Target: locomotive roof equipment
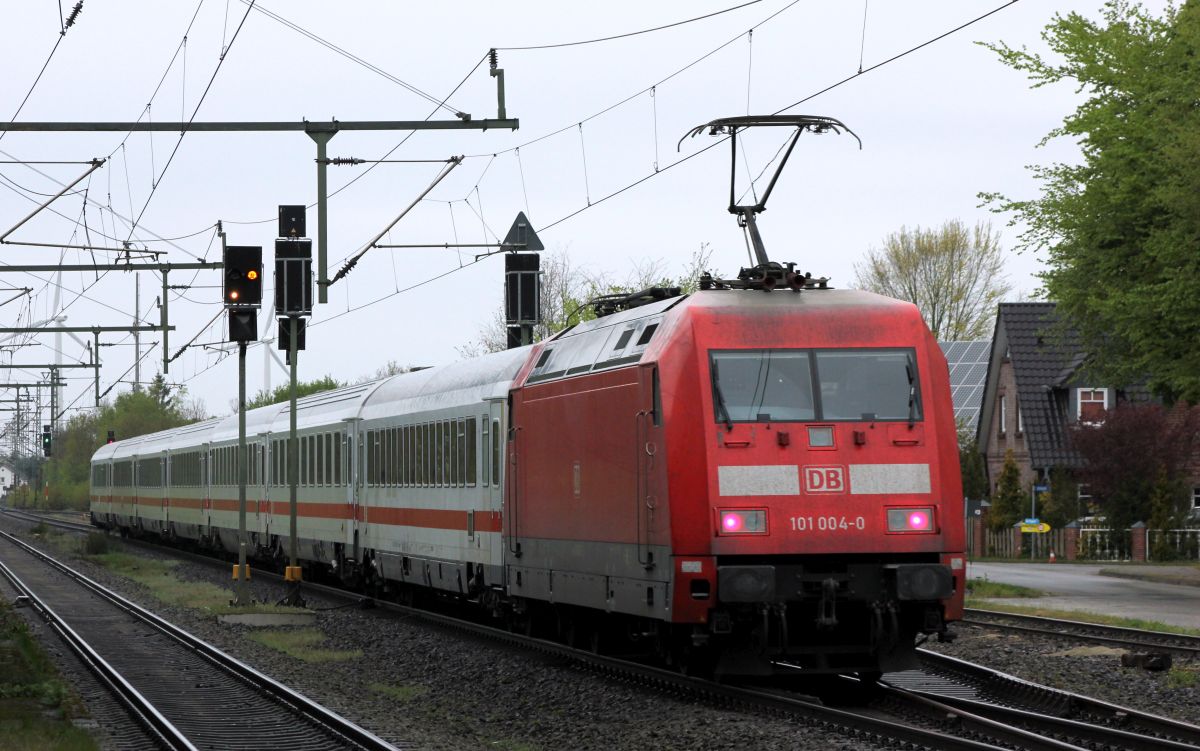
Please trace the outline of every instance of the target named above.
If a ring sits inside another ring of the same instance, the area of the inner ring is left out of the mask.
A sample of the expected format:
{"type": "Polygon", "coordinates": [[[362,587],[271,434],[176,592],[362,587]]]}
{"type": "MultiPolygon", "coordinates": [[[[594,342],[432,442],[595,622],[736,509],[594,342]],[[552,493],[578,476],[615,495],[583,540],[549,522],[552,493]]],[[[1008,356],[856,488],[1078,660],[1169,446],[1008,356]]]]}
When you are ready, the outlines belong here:
{"type": "Polygon", "coordinates": [[[685,138],[693,137],[707,130],[710,135],[727,135],[731,145],[731,168],[729,212],[737,216],[739,226],[748,234],[756,262],[754,267],[740,269],[737,280],[718,280],[705,273],[700,279],[700,289],[724,289],[733,288],[770,290],[782,283],[797,292],[803,289],[827,289],[827,277],[813,277],[811,273],[800,274],[794,271],[795,264],[790,262],[785,264],[770,261],[756,223],[755,215],[765,210],[767,201],[801,134],[806,131],[818,135],[830,132],[840,134],[844,131],[853,136],[862,149],[861,139],[839,120],[831,117],[803,115],[770,115],[719,118],[693,128],[680,139],[677,150],[685,138]],[[739,205],[735,197],[735,189],[737,166],[737,133],[752,127],[792,127],[796,128],[762,198],[753,204],[739,205]]]}

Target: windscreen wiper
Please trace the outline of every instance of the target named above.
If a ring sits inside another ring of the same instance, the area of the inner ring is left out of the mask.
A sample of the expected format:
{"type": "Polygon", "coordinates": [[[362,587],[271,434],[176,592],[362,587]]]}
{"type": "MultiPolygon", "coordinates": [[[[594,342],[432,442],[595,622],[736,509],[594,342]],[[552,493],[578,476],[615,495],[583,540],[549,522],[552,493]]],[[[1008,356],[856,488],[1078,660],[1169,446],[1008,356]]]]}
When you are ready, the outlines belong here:
{"type": "MultiPolygon", "coordinates": [[[[732,431],[732,422],[719,382],[719,374],[717,361],[712,361],[712,381],[713,387],[720,413],[724,415],[723,419],[725,423],[727,431],[732,431]]],[[[722,416],[719,413],[718,417],[722,416]]]]}
{"type": "Polygon", "coordinates": [[[906,362],[906,370],[909,386],[908,415],[908,425],[910,429],[914,426],[915,420],[915,399],[916,395],[915,386],[915,380],[911,362],[906,362]]]}

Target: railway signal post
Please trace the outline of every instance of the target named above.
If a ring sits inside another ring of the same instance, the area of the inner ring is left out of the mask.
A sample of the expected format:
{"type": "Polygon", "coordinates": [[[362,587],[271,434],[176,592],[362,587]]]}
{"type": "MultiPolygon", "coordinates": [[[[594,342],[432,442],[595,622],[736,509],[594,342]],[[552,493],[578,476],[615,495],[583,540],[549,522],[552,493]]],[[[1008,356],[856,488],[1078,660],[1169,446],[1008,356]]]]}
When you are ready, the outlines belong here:
{"type": "Polygon", "coordinates": [[[289,563],[284,574],[289,587],[282,604],[303,607],[305,603],[300,591],[302,577],[298,557],[297,488],[299,476],[299,460],[296,407],[297,359],[305,324],[304,316],[312,315],[312,242],[305,237],[305,206],[279,206],[279,238],[276,242],[275,281],[276,308],[280,327],[279,346],[287,348],[290,384],[289,417],[289,433],[287,455],[287,469],[289,489],[289,563]]]}
{"type": "Polygon", "coordinates": [[[245,385],[246,373],[245,363],[247,342],[257,340],[257,309],[261,304],[262,248],[258,246],[225,246],[222,232],[224,282],[223,287],[223,300],[229,319],[229,339],[238,343],[239,363],[239,394],[238,401],[239,439],[237,453],[237,467],[239,494],[238,562],[233,572],[234,586],[234,605],[243,606],[251,604],[252,598],[249,588],[250,575],[247,558],[246,492],[248,468],[245,409],[246,405],[245,385]]]}

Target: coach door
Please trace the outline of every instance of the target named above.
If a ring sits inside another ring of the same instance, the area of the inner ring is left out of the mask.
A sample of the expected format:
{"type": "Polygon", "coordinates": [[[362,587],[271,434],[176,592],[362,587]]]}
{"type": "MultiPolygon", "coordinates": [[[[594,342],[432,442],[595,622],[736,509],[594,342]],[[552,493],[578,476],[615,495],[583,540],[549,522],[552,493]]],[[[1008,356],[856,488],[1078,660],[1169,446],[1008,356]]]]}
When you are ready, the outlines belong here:
{"type": "Polygon", "coordinates": [[[345,433],[339,431],[332,434],[340,447],[335,451],[333,461],[338,465],[335,469],[335,478],[338,484],[334,491],[340,493],[343,485],[346,489],[345,502],[349,504],[349,518],[346,528],[346,544],[351,552],[355,561],[362,561],[360,546],[367,544],[361,537],[365,533],[360,506],[363,500],[361,484],[364,473],[360,472],[358,457],[362,456],[361,418],[345,419],[346,427],[345,433]]]}
{"type": "Polygon", "coordinates": [[[483,551],[483,560],[495,565],[501,565],[503,556],[500,536],[503,505],[505,436],[504,432],[503,401],[487,402],[487,411],[481,414],[479,459],[480,473],[480,496],[483,508],[471,512],[468,521],[468,533],[477,549],[483,551]]]}
{"type": "Polygon", "coordinates": [[[170,488],[172,456],[170,450],[164,452],[161,459],[160,472],[160,488],[162,496],[161,505],[161,510],[162,528],[164,532],[169,532],[171,521],[170,514],[170,488]]]}
{"type": "Polygon", "coordinates": [[[209,444],[205,443],[201,449],[201,486],[200,491],[201,501],[200,518],[199,522],[201,535],[208,535],[210,531],[212,507],[211,476],[212,455],[209,444]]]}

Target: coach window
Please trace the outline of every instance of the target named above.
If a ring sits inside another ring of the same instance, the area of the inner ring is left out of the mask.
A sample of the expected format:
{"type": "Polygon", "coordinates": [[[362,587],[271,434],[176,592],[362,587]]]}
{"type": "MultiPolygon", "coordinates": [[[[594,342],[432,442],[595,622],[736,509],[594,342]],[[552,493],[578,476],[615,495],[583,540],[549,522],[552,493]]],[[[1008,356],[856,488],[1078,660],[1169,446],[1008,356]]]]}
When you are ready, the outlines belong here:
{"type": "Polygon", "coordinates": [[[433,460],[435,455],[435,442],[434,444],[435,431],[433,423],[427,423],[423,426],[424,438],[425,442],[424,447],[424,457],[423,457],[425,476],[425,487],[433,487],[435,484],[435,473],[433,460]]]}
{"type": "Polygon", "coordinates": [[[394,427],[389,429],[389,471],[388,478],[391,486],[400,486],[399,459],[399,438],[398,429],[394,427]]]}
{"type": "Polygon", "coordinates": [[[387,486],[391,484],[392,478],[390,463],[391,430],[386,428],[380,431],[380,447],[379,451],[380,457],[380,485],[387,486]]]}
{"type": "Polygon", "coordinates": [[[490,422],[485,414],[481,419],[481,428],[482,432],[481,441],[481,445],[482,449],[481,454],[482,464],[480,478],[480,485],[485,486],[489,485],[490,469],[490,422]]]}
{"type": "Polygon", "coordinates": [[[364,454],[362,466],[363,468],[364,476],[362,484],[365,486],[372,486],[375,484],[373,475],[375,462],[374,457],[375,431],[367,431],[363,454],[364,454]]]}
{"type": "Polygon", "coordinates": [[[325,471],[325,459],[326,437],[323,433],[316,434],[316,450],[315,475],[315,485],[324,485],[326,480],[325,471]]]}
{"type": "Polygon", "coordinates": [[[501,457],[501,451],[500,424],[498,420],[492,420],[492,485],[497,487],[500,485],[501,467],[500,459],[501,457]]]}
{"type": "Polygon", "coordinates": [[[334,485],[333,460],[333,448],[336,438],[335,434],[328,432],[324,434],[325,442],[324,451],[322,455],[323,484],[329,486],[334,485]]]}
{"type": "Polygon", "coordinates": [[[431,454],[432,462],[431,466],[433,471],[430,484],[435,487],[440,486],[442,481],[441,460],[442,449],[441,445],[443,429],[440,421],[433,424],[432,432],[431,454]]]}
{"type": "Polygon", "coordinates": [[[310,436],[308,457],[309,463],[308,476],[310,485],[317,485],[317,479],[318,456],[317,451],[317,436],[310,436]]]}
{"type": "Polygon", "coordinates": [[[467,486],[474,487],[477,481],[477,422],[475,417],[471,417],[466,419],[465,439],[466,437],[466,456],[465,465],[467,474],[466,479],[467,486]]]}
{"type": "Polygon", "coordinates": [[[313,465],[313,451],[314,437],[309,435],[302,438],[300,467],[301,473],[301,484],[308,486],[312,485],[313,465]]]}
{"type": "Polygon", "coordinates": [[[333,453],[333,481],[335,485],[342,485],[342,446],[344,439],[342,434],[339,432],[334,434],[333,453]]]}
{"type": "Polygon", "coordinates": [[[449,423],[452,435],[451,449],[452,463],[452,486],[461,487],[464,483],[465,473],[463,463],[465,455],[465,438],[463,421],[455,419],[449,423]]]}
{"type": "Polygon", "coordinates": [[[408,465],[407,476],[409,486],[417,486],[417,461],[416,426],[411,425],[405,428],[408,435],[407,445],[408,457],[408,465]]]}
{"type": "Polygon", "coordinates": [[[444,469],[443,484],[449,487],[457,486],[456,426],[456,421],[443,421],[443,465],[444,469]]]}

